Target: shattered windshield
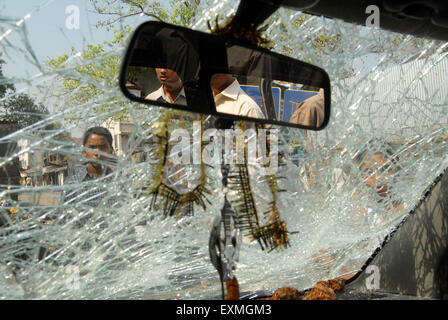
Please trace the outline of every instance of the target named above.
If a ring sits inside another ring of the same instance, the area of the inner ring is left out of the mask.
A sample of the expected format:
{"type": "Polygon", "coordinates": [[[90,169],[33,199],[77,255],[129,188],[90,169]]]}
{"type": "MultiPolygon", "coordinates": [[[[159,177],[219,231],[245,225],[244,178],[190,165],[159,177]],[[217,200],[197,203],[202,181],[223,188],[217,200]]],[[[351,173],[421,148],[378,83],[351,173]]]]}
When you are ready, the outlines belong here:
{"type": "MultiPolygon", "coordinates": [[[[218,273],[210,260],[209,245],[211,231],[227,200],[244,222],[239,257],[235,271],[242,293],[291,286],[300,290],[312,287],[319,280],[353,276],[420,202],[426,190],[447,166],[448,110],[448,43],[389,32],[378,28],[353,25],[282,8],[267,20],[264,35],[274,44],[272,51],[319,66],[328,72],[331,82],[331,116],[329,124],[322,132],[274,126],[278,151],[275,170],[266,170],[266,164],[243,157],[241,162],[206,161],[194,152],[208,151],[213,121],[209,117],[132,102],[124,97],[118,86],[119,67],[128,39],[139,24],[149,20],[161,20],[205,32],[235,12],[239,1],[143,1],[141,5],[126,1],[35,1],[21,5],[0,0],[0,299],[194,299],[220,298],[221,284],[218,273]],[[177,163],[167,156],[182,152],[174,131],[193,141],[189,150],[197,161],[177,163]],[[107,128],[109,134],[97,129],[85,135],[89,128],[107,128]]],[[[129,87],[135,95],[146,96],[144,80],[135,70],[129,87]]],[[[229,148],[228,157],[237,156],[237,149],[229,148]]]]}

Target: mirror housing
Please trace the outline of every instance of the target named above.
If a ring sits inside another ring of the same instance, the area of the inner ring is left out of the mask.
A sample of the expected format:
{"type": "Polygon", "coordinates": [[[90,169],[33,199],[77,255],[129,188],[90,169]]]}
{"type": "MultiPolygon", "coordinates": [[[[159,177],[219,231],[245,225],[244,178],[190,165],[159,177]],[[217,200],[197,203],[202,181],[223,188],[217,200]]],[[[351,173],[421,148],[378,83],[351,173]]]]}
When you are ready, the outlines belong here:
{"type": "Polygon", "coordinates": [[[122,63],[120,74],[120,87],[125,96],[137,102],[210,115],[234,121],[240,120],[315,130],[322,130],[329,122],[331,103],[330,81],[326,72],[321,68],[235,40],[224,39],[217,36],[159,22],[150,21],[139,26],[132,37],[122,63]]]}

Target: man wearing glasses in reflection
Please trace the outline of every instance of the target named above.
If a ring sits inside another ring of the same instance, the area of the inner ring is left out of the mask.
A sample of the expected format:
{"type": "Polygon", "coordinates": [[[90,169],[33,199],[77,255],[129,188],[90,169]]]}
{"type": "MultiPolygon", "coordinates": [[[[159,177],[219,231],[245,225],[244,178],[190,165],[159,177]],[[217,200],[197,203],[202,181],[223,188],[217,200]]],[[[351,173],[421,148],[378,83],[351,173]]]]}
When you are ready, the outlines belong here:
{"type": "Polygon", "coordinates": [[[157,90],[147,95],[144,99],[175,104],[183,105],[187,106],[187,102],[183,85],[182,81],[179,76],[174,70],[166,68],[155,68],[158,79],[161,83],[161,87],[157,90]]]}

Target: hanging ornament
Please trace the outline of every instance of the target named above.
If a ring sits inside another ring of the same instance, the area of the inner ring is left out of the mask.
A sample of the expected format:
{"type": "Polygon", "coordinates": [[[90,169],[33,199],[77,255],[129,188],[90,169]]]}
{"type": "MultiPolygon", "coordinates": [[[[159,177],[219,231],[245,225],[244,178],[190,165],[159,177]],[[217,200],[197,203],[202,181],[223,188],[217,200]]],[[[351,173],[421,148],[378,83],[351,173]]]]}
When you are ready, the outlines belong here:
{"type": "MultiPolygon", "coordinates": [[[[210,203],[206,196],[211,194],[207,180],[204,163],[201,159],[201,174],[199,184],[189,192],[185,193],[180,193],[173,188],[167,185],[164,178],[168,158],[169,138],[169,124],[175,115],[179,115],[179,111],[167,110],[161,120],[152,125],[156,139],[155,151],[154,155],[157,157],[158,161],[155,167],[151,185],[149,193],[152,197],[150,208],[153,210],[161,206],[164,216],[173,216],[180,217],[181,212],[187,216],[194,216],[194,204],[201,206],[205,211],[206,203],[210,203]]],[[[201,131],[200,136],[202,142],[203,128],[203,119],[201,116],[201,131]]],[[[201,144],[201,152],[203,147],[201,144]]]]}
{"type": "MultiPolygon", "coordinates": [[[[234,165],[228,176],[228,187],[234,192],[235,198],[230,202],[235,211],[235,216],[237,224],[244,234],[248,236],[253,240],[257,240],[263,250],[267,248],[269,250],[286,248],[289,244],[288,233],[285,222],[281,220],[279,211],[277,207],[277,196],[278,192],[285,191],[278,188],[278,177],[274,174],[265,175],[265,180],[269,187],[273,199],[270,204],[270,208],[265,213],[265,217],[267,224],[260,226],[260,221],[256,205],[251,186],[248,167],[247,152],[247,144],[244,143],[243,163],[234,165]]],[[[238,124],[242,129],[240,134],[244,134],[245,124],[246,123],[242,122],[238,124]]],[[[268,150],[268,155],[270,155],[270,142],[268,138],[267,142],[268,150]]],[[[268,163],[263,166],[267,167],[268,163]]]]}

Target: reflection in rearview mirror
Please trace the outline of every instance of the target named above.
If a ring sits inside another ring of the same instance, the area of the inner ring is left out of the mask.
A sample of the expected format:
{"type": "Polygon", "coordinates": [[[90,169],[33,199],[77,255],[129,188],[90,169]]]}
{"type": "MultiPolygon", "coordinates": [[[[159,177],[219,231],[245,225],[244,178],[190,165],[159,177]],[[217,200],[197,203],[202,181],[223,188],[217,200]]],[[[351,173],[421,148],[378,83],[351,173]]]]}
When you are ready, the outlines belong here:
{"type": "Polygon", "coordinates": [[[148,22],[139,27],[132,38],[122,66],[120,77],[120,87],[128,98],[140,102],[216,116],[233,120],[244,120],[317,130],[324,128],[329,121],[330,109],[330,84],[328,76],[325,71],[317,67],[252,46],[222,39],[215,36],[157,22],[148,22]]]}
{"type": "Polygon", "coordinates": [[[179,76],[173,69],[166,68],[131,67],[129,72],[134,82],[128,80],[126,87],[130,94],[149,100],[166,103],[177,104],[187,106],[186,96],[182,79],[179,76]],[[138,86],[135,82],[139,82],[138,86]]]}
{"type": "Polygon", "coordinates": [[[174,70],[166,68],[156,68],[155,71],[158,79],[160,83],[160,87],[156,90],[148,94],[145,99],[149,100],[158,101],[163,100],[162,102],[174,103],[175,104],[187,105],[186,101],[185,92],[183,87],[183,83],[178,74],[174,70]]]}
{"type": "Polygon", "coordinates": [[[277,80],[272,80],[255,77],[238,77],[238,75],[226,74],[214,74],[211,79],[211,87],[215,101],[217,113],[222,113],[255,118],[273,120],[314,127],[320,127],[324,119],[324,89],[306,86],[306,85],[277,80]]]}

